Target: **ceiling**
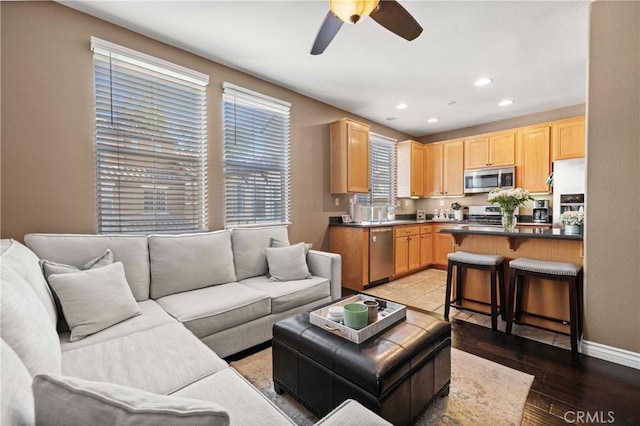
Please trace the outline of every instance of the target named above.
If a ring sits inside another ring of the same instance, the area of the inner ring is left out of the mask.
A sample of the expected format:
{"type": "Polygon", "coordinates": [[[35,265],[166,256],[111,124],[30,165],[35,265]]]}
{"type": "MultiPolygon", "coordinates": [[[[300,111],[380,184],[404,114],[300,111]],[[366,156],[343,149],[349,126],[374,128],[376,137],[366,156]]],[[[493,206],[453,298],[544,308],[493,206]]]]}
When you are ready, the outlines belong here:
{"type": "Polygon", "coordinates": [[[409,42],[391,33],[368,17],[355,25],[344,25],[323,55],[311,56],[309,51],[328,9],[329,1],[60,1],[68,6],[271,82],[416,137],[583,103],[586,98],[589,1],[473,1],[469,2],[399,0],[425,29],[416,40],[409,42]],[[484,87],[474,87],[474,82],[483,75],[492,78],[494,82],[484,87]],[[509,106],[497,106],[502,99],[511,99],[516,102],[509,106]],[[409,104],[405,111],[394,108],[399,103],[409,104]],[[438,117],[437,123],[427,123],[430,117],[438,117]]]}

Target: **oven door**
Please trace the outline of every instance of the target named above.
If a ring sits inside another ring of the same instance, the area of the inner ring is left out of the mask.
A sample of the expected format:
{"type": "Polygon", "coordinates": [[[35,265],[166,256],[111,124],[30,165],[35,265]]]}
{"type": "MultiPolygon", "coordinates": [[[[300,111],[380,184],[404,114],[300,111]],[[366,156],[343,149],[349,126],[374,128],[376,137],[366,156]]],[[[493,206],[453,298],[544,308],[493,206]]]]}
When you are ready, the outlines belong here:
{"type": "Polygon", "coordinates": [[[489,169],[469,170],[464,172],[464,181],[465,193],[478,193],[489,192],[495,188],[500,187],[504,189],[513,188],[515,179],[515,167],[510,167],[508,168],[499,168],[489,169]]]}

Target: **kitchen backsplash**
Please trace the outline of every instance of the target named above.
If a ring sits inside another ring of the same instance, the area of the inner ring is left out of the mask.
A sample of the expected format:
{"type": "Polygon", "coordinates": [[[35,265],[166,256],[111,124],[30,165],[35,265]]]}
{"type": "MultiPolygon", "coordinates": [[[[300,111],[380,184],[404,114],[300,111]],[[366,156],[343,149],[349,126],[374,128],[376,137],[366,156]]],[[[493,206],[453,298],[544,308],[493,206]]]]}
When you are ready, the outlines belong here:
{"type": "MultiPolygon", "coordinates": [[[[452,203],[456,202],[465,207],[472,206],[479,206],[488,205],[487,199],[488,195],[487,193],[468,195],[463,197],[441,198],[428,198],[413,200],[415,205],[415,209],[425,210],[428,213],[432,213],[434,209],[450,209],[452,203]],[[443,205],[439,204],[443,201],[443,205]]],[[[532,215],[533,203],[534,202],[530,201],[524,206],[520,208],[521,215],[532,215]]],[[[534,195],[531,196],[535,199],[546,199],[552,202],[552,194],[534,195]]],[[[468,212],[465,209],[465,216],[468,212]]]]}

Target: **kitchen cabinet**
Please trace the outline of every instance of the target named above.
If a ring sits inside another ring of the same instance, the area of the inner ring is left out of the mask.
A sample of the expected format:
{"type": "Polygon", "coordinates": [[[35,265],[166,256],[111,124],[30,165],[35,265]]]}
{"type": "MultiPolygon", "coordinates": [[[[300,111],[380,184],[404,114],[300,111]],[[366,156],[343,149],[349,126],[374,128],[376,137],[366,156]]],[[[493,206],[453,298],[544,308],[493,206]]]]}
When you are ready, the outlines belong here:
{"type": "Polygon", "coordinates": [[[464,159],[465,169],[470,169],[490,167],[496,167],[513,165],[515,162],[515,132],[509,131],[507,132],[499,132],[471,138],[466,138],[464,142],[464,159]]]}
{"type": "Polygon", "coordinates": [[[350,119],[345,118],[330,124],[331,161],[331,194],[362,193],[369,193],[369,132],[370,126],[350,119]]]}
{"type": "Polygon", "coordinates": [[[420,226],[399,226],[394,228],[394,276],[401,275],[420,269],[420,226]]]}
{"type": "Polygon", "coordinates": [[[418,197],[422,196],[424,192],[423,185],[423,144],[413,141],[405,141],[397,143],[397,197],[418,197]]]}
{"type": "Polygon", "coordinates": [[[446,268],[448,264],[448,260],[447,255],[454,251],[454,242],[452,234],[440,233],[440,229],[453,226],[450,224],[443,224],[439,225],[433,225],[433,265],[443,268],[446,268]]]}
{"type": "Polygon", "coordinates": [[[432,234],[433,226],[431,225],[420,225],[420,268],[426,267],[430,266],[433,262],[433,232],[432,234]]]}
{"type": "Polygon", "coordinates": [[[342,287],[348,288],[357,291],[363,290],[365,286],[369,284],[369,228],[363,227],[333,226],[329,226],[330,238],[330,252],[340,254],[342,258],[342,287]]]}
{"type": "Polygon", "coordinates": [[[585,118],[583,116],[552,122],[553,157],[553,161],[557,160],[579,158],[585,157],[585,118]]]}
{"type": "Polygon", "coordinates": [[[517,130],[517,141],[516,186],[524,188],[531,192],[540,193],[546,193],[550,192],[550,186],[545,184],[546,180],[550,174],[551,165],[550,148],[550,125],[546,124],[545,125],[531,126],[517,130]]]}
{"type": "Polygon", "coordinates": [[[463,158],[464,146],[462,140],[455,140],[445,142],[428,144],[424,145],[424,196],[464,195],[463,179],[464,169],[464,156],[463,158]]]}

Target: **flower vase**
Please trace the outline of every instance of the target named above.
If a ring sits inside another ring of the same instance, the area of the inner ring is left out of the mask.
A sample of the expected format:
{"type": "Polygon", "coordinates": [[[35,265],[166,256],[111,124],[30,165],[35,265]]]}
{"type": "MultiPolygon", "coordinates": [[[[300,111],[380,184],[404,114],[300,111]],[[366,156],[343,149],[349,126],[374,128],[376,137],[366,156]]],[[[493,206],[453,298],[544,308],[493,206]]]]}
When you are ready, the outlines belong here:
{"type": "Polygon", "coordinates": [[[517,219],[514,213],[514,209],[510,210],[505,209],[501,209],[502,219],[502,224],[504,231],[509,232],[513,232],[515,229],[517,223],[517,219]]]}
{"type": "Polygon", "coordinates": [[[581,233],[581,225],[565,225],[564,229],[564,233],[566,234],[577,235],[581,233]]]}

